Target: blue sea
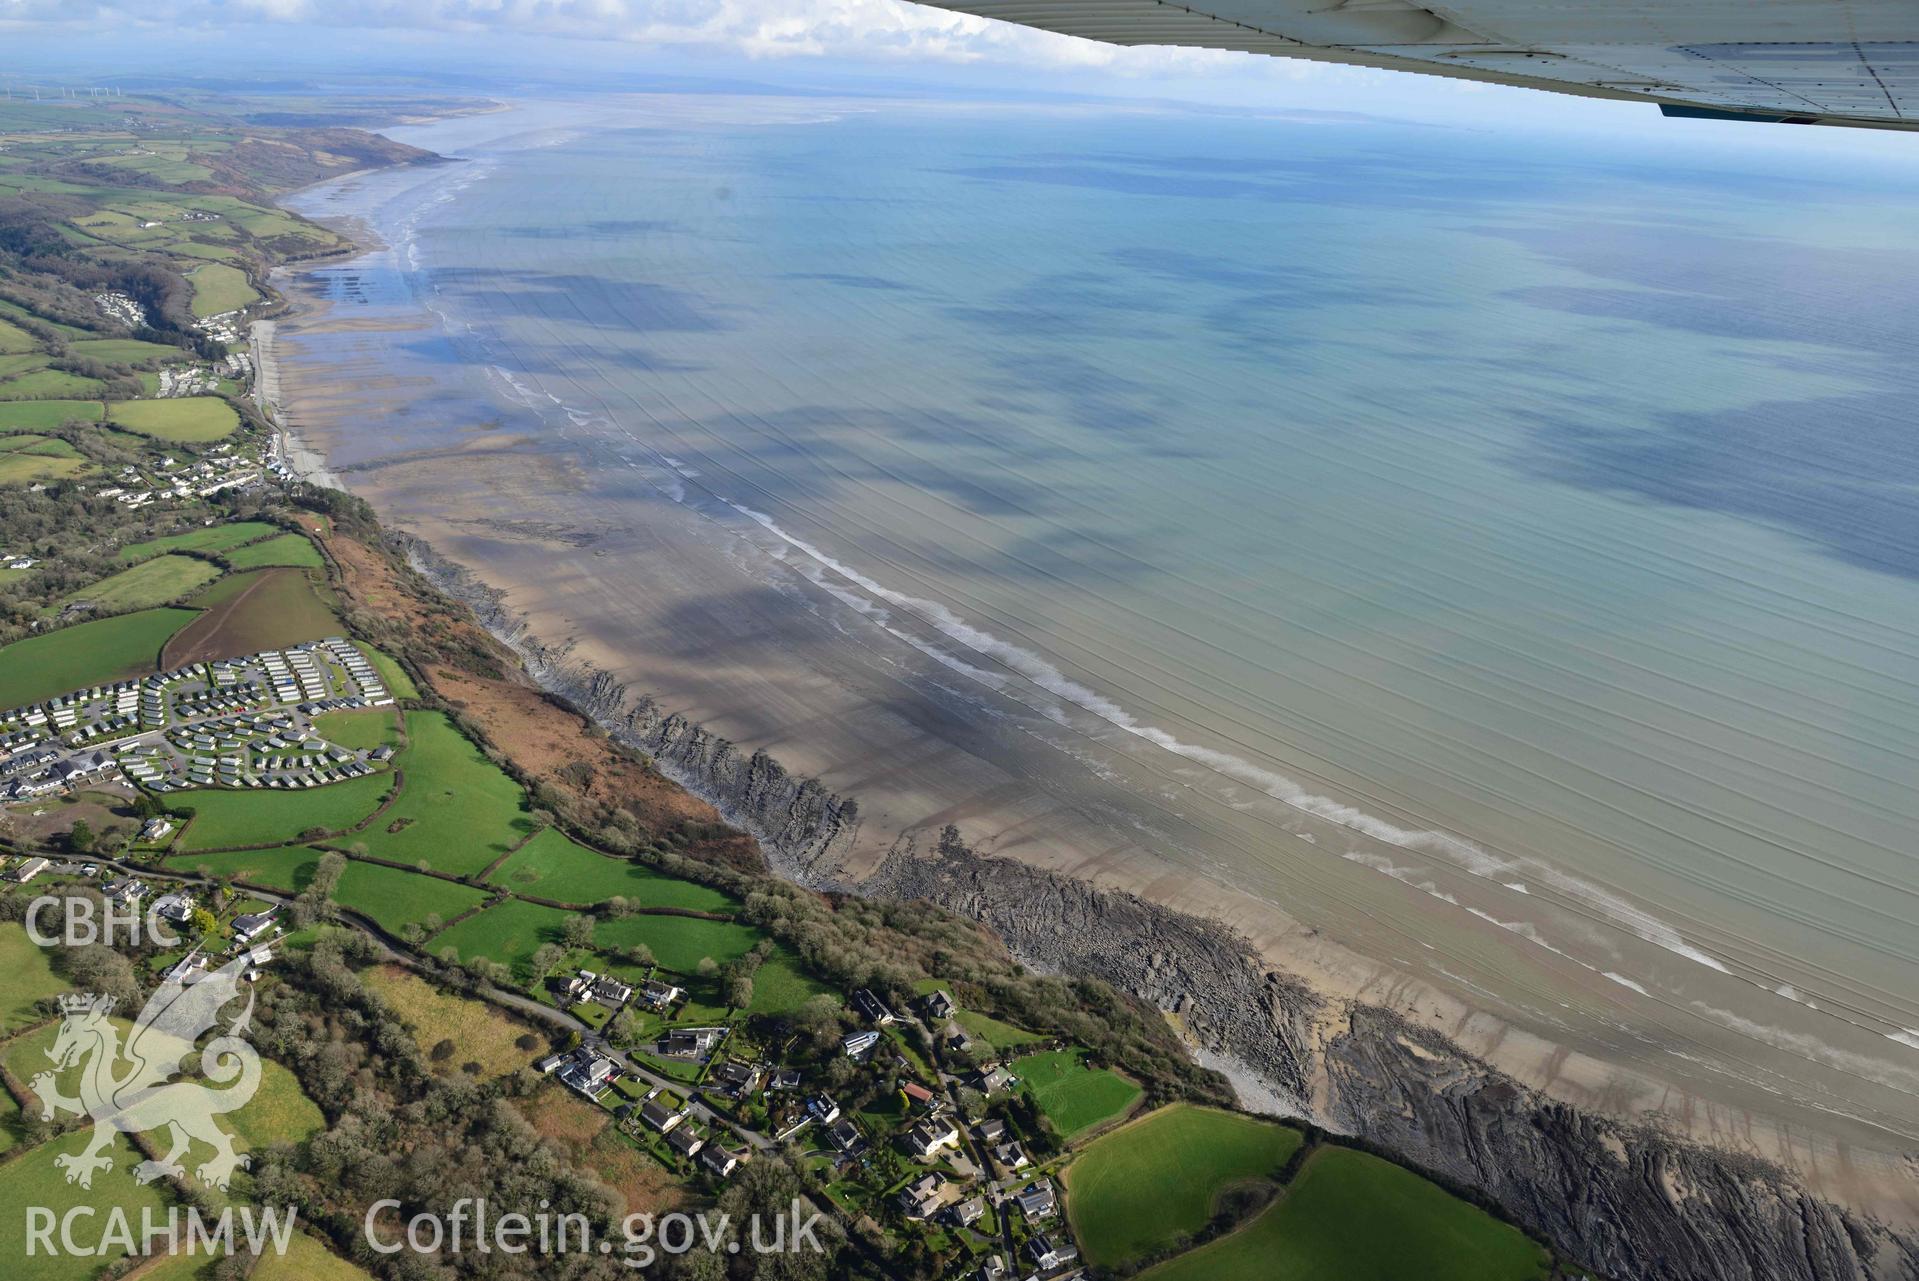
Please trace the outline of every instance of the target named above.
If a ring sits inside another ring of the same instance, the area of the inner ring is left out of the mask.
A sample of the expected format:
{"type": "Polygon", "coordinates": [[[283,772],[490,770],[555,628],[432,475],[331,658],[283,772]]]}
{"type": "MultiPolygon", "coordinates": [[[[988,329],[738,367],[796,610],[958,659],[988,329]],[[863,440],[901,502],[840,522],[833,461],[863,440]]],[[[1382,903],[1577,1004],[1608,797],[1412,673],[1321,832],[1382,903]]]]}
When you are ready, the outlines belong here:
{"type": "Polygon", "coordinates": [[[1360,121],[1080,106],[686,96],[552,103],[394,133],[459,162],[361,177],[302,196],[305,212],[356,219],[381,249],[296,275],[325,311],[283,336],[290,420],[347,484],[503,589],[540,637],[860,800],[865,819],[847,879],[955,821],[977,845],[1223,916],[1292,956],[1320,941],[1383,967],[1352,989],[1380,999],[1405,975],[1519,1031],[1712,1092],[1713,1079],[1896,1143],[1919,1137],[1919,288],[1914,175],[1804,170],[1668,140],[1655,149],[1360,121]]]}

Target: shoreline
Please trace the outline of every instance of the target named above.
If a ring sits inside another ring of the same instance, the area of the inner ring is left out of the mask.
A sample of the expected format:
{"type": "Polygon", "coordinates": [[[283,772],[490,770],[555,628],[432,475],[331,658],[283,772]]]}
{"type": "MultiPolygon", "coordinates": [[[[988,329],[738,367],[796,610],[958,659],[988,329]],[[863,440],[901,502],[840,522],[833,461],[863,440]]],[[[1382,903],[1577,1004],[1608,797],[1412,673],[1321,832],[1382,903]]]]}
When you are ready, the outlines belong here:
{"type": "MultiPolygon", "coordinates": [[[[1035,886],[1064,895],[1069,884],[1093,896],[1119,896],[1157,914],[1146,938],[1160,931],[1184,939],[1223,937],[1232,942],[1195,944],[1201,955],[1234,956],[1263,974],[1254,985],[1295,994],[1276,1004],[1230,1002],[1241,1038],[1253,1031],[1244,1016],[1258,1011],[1261,1036],[1235,1041],[1233,1020],[1220,1015],[1188,1021],[1205,1053],[1225,1056],[1333,1129],[1367,1118],[1364,1102],[1333,1082],[1327,1052],[1360,1018],[1398,1026],[1455,1074],[1484,1075],[1493,1089],[1514,1091],[1538,1110],[1566,1105],[1531,1090],[1517,1061],[1555,1057],[1544,1042],[1515,1050],[1509,1030],[1474,1023],[1469,1008],[1422,986],[1384,982],[1382,967],[1310,985],[1297,972],[1336,971],[1336,946],[1309,931],[1295,931],[1289,954],[1209,916],[1135,898],[1124,886],[1094,885],[1019,861],[943,848],[934,852],[897,844],[866,877],[840,877],[836,855],[855,841],[859,822],[817,784],[794,778],[763,752],[749,756],[683,716],[668,715],[567,644],[554,645],[509,604],[508,589],[484,581],[411,531],[404,534],[417,568],[480,616],[484,626],[521,656],[530,676],[615,733],[654,754],[664,772],[763,841],[778,873],[802,884],[943,900],[969,879],[975,888],[961,914],[990,923],[1018,910],[1035,886]],[[1477,1047],[1405,1021],[1405,1012],[1433,1006],[1431,1022],[1477,1034],[1477,1047]]],[[[1890,1158],[1880,1167],[1793,1130],[1772,1141],[1710,1147],[1735,1162],[1770,1158],[1816,1178],[1818,1194],[1908,1221],[1919,1221],[1912,1189],[1874,1195],[1867,1187],[1898,1171],[1890,1158]]],[[[1056,959],[1112,978],[1120,987],[1182,1014],[1210,984],[1198,965],[1181,969],[1176,980],[1134,971],[1124,957],[1057,952],[1056,959]]],[[[274,397],[268,417],[288,445],[285,457],[296,474],[344,488],[321,452],[299,438],[283,412],[275,330],[260,348],[260,394],[274,397]]],[[[1039,965],[1050,944],[1041,936],[999,929],[1015,952],[1039,965]]],[[[325,306],[285,290],[288,318],[317,319],[325,306]]],[[[1624,1146],[1640,1132],[1626,1122],[1585,1119],[1624,1146]]],[[[1765,1119],[1744,1115],[1714,1122],[1723,1136],[1746,1131],[1765,1119]]],[[[1673,1142],[1645,1131],[1649,1161],[1673,1142]]],[[[1600,1076],[1582,1088],[1590,1096],[1604,1095],[1617,1086],[1600,1076]]],[[[359,257],[373,248],[357,235],[359,257]]],[[[1556,1073],[1576,1067],[1561,1057],[1556,1073]]]]}

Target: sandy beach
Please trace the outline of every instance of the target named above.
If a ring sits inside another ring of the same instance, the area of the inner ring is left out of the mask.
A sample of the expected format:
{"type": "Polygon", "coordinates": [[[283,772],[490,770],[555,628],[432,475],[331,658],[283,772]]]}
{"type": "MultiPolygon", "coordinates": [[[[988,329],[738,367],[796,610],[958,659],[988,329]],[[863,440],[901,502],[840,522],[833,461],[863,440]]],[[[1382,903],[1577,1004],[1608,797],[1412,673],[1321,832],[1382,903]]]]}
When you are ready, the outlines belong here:
{"type": "MultiPolygon", "coordinates": [[[[1832,1061],[1767,1044],[1679,1004],[1646,1003],[1608,972],[1541,948],[1496,920],[1437,914],[1432,893],[1336,859],[1304,859],[1275,886],[1226,861],[1169,861],[1167,850],[1204,851],[1247,839],[1246,812],[1279,827],[1307,852],[1354,842],[1350,826],[1257,797],[1222,804],[1127,742],[1088,740],[1075,767],[1062,772],[1058,747],[1031,732],[1031,708],[971,691],[959,700],[921,622],[902,616],[891,633],[859,628],[839,583],[777,531],[685,494],[688,478],[614,437],[542,429],[484,378],[448,379],[448,366],[476,373],[427,312],[381,289],[403,266],[387,245],[322,271],[286,270],[275,281],[294,307],[255,330],[262,394],[274,404],[295,472],[363,495],[389,520],[493,586],[531,635],[748,750],[762,750],[860,804],[859,831],[814,878],[855,886],[888,858],[929,847],[949,823],[980,853],[1005,856],[1233,927],[1278,969],[1301,976],[1327,997],[1387,1006],[1556,1099],[1795,1169],[1816,1193],[1898,1222],[1919,1222],[1919,1194],[1903,1156],[1919,1129],[1919,1078],[1864,1082],[1832,1061]],[[1417,939],[1443,937],[1445,954],[1511,980],[1501,991],[1422,955],[1417,939]],[[1162,798],[1144,826],[1129,797],[1162,798]]],[[[1749,981],[1698,966],[1684,981],[1695,1003],[1733,1010],[1749,997],[1749,981]]],[[[1670,969],[1671,952],[1627,939],[1620,963],[1670,969]]],[[[351,182],[312,194],[303,210],[323,217],[351,182]]],[[[1313,1113],[1314,1098],[1267,1096],[1270,1105],[1313,1113]]],[[[1841,1047],[1859,1055],[1878,1052],[1864,1034],[1841,1047]]]]}

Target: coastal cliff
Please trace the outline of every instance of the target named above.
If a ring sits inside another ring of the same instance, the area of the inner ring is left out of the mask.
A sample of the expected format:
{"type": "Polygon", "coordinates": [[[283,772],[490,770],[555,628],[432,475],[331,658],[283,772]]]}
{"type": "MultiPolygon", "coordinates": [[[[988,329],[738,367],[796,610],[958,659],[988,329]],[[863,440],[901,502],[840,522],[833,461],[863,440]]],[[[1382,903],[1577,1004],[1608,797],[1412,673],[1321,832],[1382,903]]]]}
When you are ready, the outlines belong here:
{"type": "Polygon", "coordinates": [[[883,897],[927,899],[996,930],[1018,957],[1039,969],[1092,974],[1176,1014],[1204,1048],[1235,1061],[1311,1120],[1357,1139],[1490,1203],[1582,1264],[1621,1281],[1906,1281],[1919,1276],[1919,1241],[1814,1197],[1782,1170],[1586,1114],[1527,1088],[1434,1033],[1377,1006],[1328,1002],[1258,958],[1247,943],[1222,926],[1005,859],[980,857],[948,839],[932,852],[898,851],[860,889],[883,897]]]}
{"type": "Polygon", "coordinates": [[[838,856],[857,832],[858,805],[788,771],[764,751],[749,753],[534,636],[494,590],[417,539],[395,536],[410,564],[440,590],[471,608],[487,630],[515,651],[540,686],[652,758],[659,769],[757,838],[774,869],[798,882],[898,900],[925,899],[993,929],[1021,961],[1039,970],[1096,976],[1178,1017],[1202,1050],[1300,1116],[1379,1150],[1497,1208],[1575,1260],[1616,1281],[1919,1281],[1919,1240],[1814,1197],[1784,1170],[1581,1112],[1516,1082],[1437,1034],[1380,1007],[1327,1000],[1259,958],[1245,939],[1221,925],[1009,860],[976,855],[950,835],[931,849],[901,847],[857,887],[838,882],[838,856]]]}

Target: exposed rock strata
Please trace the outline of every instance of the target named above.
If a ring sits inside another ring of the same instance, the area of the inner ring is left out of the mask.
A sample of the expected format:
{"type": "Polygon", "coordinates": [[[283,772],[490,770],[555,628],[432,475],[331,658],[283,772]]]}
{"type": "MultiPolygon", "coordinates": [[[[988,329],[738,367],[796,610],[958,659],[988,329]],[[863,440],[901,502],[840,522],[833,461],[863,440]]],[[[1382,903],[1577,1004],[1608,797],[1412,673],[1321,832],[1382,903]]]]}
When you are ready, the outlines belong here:
{"type": "MultiPolygon", "coordinates": [[[[1005,859],[979,857],[950,840],[932,852],[901,848],[858,890],[878,897],[927,899],[993,928],[1023,962],[1048,971],[1091,974],[1176,1014],[1207,1050],[1243,1065],[1280,1099],[1328,1129],[1353,1135],[1496,1205],[1573,1259],[1619,1281],[1919,1281],[1919,1240],[1816,1198],[1780,1170],[1584,1113],[1527,1088],[1438,1036],[1376,1006],[1328,1003],[1295,977],[1273,969],[1228,928],[1005,859]]],[[[521,656],[532,676],[625,742],[651,753],[662,770],[758,839],[776,869],[805,884],[828,885],[857,825],[857,805],[791,775],[764,752],[750,753],[631,692],[618,680],[534,639],[493,590],[416,540],[401,540],[410,562],[442,590],[471,607],[486,627],[521,656]]]]}

